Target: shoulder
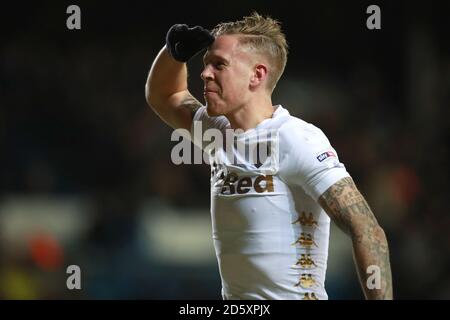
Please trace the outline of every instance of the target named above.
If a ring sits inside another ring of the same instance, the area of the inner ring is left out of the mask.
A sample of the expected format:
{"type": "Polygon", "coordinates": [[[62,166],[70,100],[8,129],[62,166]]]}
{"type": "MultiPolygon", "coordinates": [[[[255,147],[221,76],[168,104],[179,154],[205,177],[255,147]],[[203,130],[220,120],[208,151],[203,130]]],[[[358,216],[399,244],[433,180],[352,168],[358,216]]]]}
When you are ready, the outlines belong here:
{"type": "Polygon", "coordinates": [[[322,130],[318,127],[301,119],[294,117],[290,117],[280,128],[278,136],[279,157],[280,167],[285,169],[291,174],[299,170],[307,172],[313,172],[335,166],[338,156],[336,151],[332,146],[329,140],[322,130]]]}
{"type": "Polygon", "coordinates": [[[330,144],[329,140],[325,134],[320,128],[297,117],[289,116],[279,129],[280,146],[292,151],[310,150],[314,150],[322,149],[329,146],[330,144]]]}

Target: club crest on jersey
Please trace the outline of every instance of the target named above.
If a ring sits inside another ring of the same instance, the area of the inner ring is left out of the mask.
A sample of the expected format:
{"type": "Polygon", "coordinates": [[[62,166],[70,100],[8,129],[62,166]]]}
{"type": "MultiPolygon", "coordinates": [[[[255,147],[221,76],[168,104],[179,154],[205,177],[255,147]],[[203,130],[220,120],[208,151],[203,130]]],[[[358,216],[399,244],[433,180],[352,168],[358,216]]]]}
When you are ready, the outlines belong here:
{"type": "Polygon", "coordinates": [[[328,151],[324,152],[317,156],[318,161],[321,162],[328,158],[332,157],[336,157],[335,153],[332,151],[328,151]]]}

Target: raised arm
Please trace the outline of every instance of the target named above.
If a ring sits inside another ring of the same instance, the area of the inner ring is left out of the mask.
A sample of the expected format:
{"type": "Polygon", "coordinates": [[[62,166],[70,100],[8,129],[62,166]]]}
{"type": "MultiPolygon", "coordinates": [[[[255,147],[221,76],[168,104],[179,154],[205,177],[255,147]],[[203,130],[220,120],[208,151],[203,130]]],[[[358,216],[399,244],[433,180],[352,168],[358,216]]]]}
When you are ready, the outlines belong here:
{"type": "Polygon", "coordinates": [[[185,25],[174,25],[169,29],[166,39],[166,45],[161,50],[154,61],[150,70],[145,87],[145,94],[148,105],[157,113],[159,117],[174,129],[181,128],[190,130],[192,118],[196,111],[202,104],[194,98],[188,90],[186,62],[198,52],[205,48],[215,40],[208,31],[200,27],[189,28],[185,25]]]}
{"type": "Polygon", "coordinates": [[[347,177],[340,180],[323,193],[319,200],[320,204],[330,217],[338,226],[342,230],[352,238],[354,258],[362,288],[367,299],[393,299],[391,270],[390,265],[388,243],[383,229],[381,228],[366,201],[359,191],[350,177],[347,177]],[[380,272],[380,285],[377,289],[376,281],[372,282],[373,275],[378,269],[380,272]]]}
{"type": "Polygon", "coordinates": [[[185,63],[178,62],[170,56],[165,46],[159,53],[154,62],[150,70],[145,87],[146,100],[148,104],[161,119],[174,129],[181,128],[190,130],[193,115],[197,109],[201,106],[201,103],[192,96],[188,90],[187,83],[187,68],[185,63]]]}

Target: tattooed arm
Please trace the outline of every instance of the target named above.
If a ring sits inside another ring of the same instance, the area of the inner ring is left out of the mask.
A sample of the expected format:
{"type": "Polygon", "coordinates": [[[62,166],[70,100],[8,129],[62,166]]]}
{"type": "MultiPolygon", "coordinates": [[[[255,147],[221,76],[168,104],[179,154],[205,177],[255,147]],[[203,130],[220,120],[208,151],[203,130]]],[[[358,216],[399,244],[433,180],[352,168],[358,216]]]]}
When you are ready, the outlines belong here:
{"type": "Polygon", "coordinates": [[[354,258],[362,288],[367,299],[393,299],[391,271],[389,259],[389,252],[387,240],[384,231],[379,225],[375,217],[364,198],[358,190],[351,178],[347,177],[340,180],[323,193],[319,199],[319,203],[339,228],[349,235],[352,238],[354,258]],[[376,282],[372,283],[369,278],[373,273],[369,266],[376,266],[375,270],[379,268],[380,272],[380,289],[376,288],[376,282]],[[375,288],[367,284],[375,284],[375,288]]]}
{"type": "Polygon", "coordinates": [[[146,100],[148,104],[162,120],[175,129],[182,128],[190,130],[193,116],[197,110],[201,107],[201,103],[192,96],[188,89],[186,64],[177,61],[171,58],[165,46],[159,53],[155,59],[149,73],[145,87],[145,92],[146,100]]]}

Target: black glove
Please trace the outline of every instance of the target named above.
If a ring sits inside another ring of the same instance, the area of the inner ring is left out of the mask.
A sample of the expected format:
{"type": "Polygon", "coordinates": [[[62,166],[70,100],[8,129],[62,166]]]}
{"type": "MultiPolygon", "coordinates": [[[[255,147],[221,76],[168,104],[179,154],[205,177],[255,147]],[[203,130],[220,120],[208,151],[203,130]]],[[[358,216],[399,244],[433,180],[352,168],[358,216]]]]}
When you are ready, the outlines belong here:
{"type": "Polygon", "coordinates": [[[197,26],[190,28],[185,24],[174,24],[169,30],[166,36],[166,46],[171,56],[176,60],[182,62],[186,62],[203,49],[207,47],[214,42],[215,38],[210,32],[202,27],[197,26]]]}

